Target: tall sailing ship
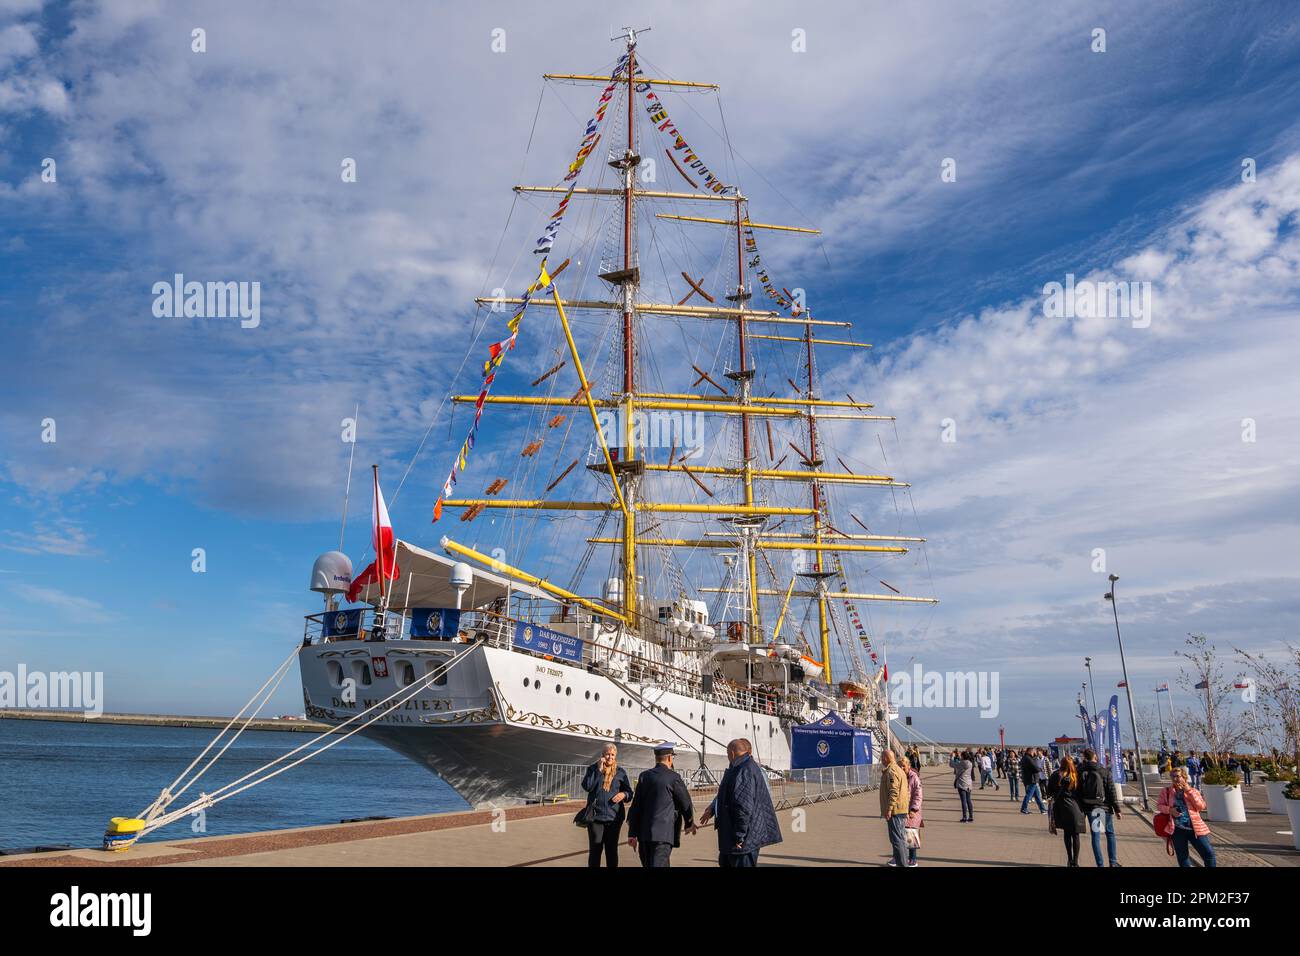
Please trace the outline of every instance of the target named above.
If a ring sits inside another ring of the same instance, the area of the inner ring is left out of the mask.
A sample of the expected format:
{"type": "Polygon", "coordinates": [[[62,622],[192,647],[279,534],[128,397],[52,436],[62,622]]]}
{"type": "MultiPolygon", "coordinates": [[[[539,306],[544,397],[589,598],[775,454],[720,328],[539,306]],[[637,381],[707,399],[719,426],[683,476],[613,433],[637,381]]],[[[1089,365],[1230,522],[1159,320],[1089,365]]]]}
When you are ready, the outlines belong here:
{"type": "Polygon", "coordinates": [[[306,714],[316,720],[355,729],[433,770],[472,803],[506,800],[531,793],[541,764],[588,763],[611,741],[627,766],[650,766],[655,744],[676,741],[679,767],[724,769],[728,740],[747,736],[760,763],[776,772],[792,767],[792,727],[835,717],[867,730],[877,749],[890,738],[882,655],[873,643],[870,610],[935,601],[858,583],[925,540],[902,532],[905,484],[862,463],[878,442],[868,423],[893,421],[853,395],[825,398],[816,360],[819,348],[860,350],[849,321],[813,317],[803,293],[777,284],[757,248],[760,234],[818,234],[816,229],[753,222],[722,123],[722,166],[710,166],[691,144],[713,127],[685,102],[700,130],[677,124],[680,101],[718,87],[657,76],[628,28],[618,60],[604,73],[547,75],[546,81],[588,87],[599,94],[571,163],[553,186],[516,186],[517,201],[542,203],[544,221],[522,295],[479,298],[481,329],[497,341],[485,348],[479,392],[450,396],[467,429],[434,506],[434,532],[427,548],[392,536],[375,473],[375,561],[359,578],[340,551],[318,558],[311,583],[327,607],[309,616],[299,659],[306,714]],[[492,387],[509,372],[519,394],[499,394],[492,387]],[[471,471],[482,473],[478,493],[464,493],[471,471]],[[490,453],[477,444],[490,430],[498,446],[490,453]],[[854,453],[832,446],[845,433],[854,453]]]}

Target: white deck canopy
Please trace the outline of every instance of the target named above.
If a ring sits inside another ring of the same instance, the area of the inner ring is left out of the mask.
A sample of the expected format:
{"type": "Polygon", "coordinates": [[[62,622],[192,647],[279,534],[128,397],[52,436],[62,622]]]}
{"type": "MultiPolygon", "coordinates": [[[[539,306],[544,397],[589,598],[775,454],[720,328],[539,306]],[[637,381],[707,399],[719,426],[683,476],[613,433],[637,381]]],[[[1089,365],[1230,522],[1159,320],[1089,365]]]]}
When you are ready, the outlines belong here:
{"type": "MultiPolygon", "coordinates": [[[[424,550],[399,539],[396,548],[397,565],[401,572],[400,577],[389,583],[389,610],[404,611],[410,608],[454,608],[457,604],[457,593],[451,582],[451,569],[456,562],[445,556],[424,550]]],[[[551,602],[557,600],[534,587],[470,565],[473,577],[470,587],[465,591],[460,606],[466,610],[480,608],[511,595],[520,595],[551,602]]],[[[378,583],[365,586],[358,600],[378,606],[380,600],[378,583]]]]}

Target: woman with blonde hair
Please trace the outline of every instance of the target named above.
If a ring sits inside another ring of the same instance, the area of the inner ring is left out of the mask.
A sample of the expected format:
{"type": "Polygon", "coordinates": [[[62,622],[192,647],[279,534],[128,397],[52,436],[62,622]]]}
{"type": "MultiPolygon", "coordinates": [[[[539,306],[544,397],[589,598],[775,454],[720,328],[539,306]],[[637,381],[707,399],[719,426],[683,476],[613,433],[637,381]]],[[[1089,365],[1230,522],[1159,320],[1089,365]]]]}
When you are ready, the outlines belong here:
{"type": "Polygon", "coordinates": [[[586,818],[589,846],[588,867],[599,868],[603,852],[607,867],[618,868],[618,850],[627,807],[630,803],[633,792],[627,773],[617,762],[617,748],[612,742],[603,747],[600,759],[588,768],[581,785],[587,793],[587,804],[583,814],[586,818]]]}
{"type": "Polygon", "coordinates": [[[1066,756],[1062,761],[1059,769],[1053,772],[1048,781],[1047,795],[1051,803],[1051,819],[1055,832],[1061,833],[1067,852],[1067,867],[1077,867],[1080,847],[1080,834],[1086,829],[1086,821],[1078,796],[1078,774],[1072,757],[1066,756]]]}
{"type": "Polygon", "coordinates": [[[1170,784],[1163,788],[1158,798],[1157,813],[1168,815],[1172,821],[1172,833],[1165,832],[1159,835],[1171,837],[1179,867],[1191,867],[1189,849],[1194,846],[1205,867],[1210,868],[1216,867],[1215,853],[1210,841],[1210,831],[1199,815],[1206,809],[1206,802],[1198,790],[1189,784],[1186,767],[1174,767],[1170,773],[1170,784]]]}

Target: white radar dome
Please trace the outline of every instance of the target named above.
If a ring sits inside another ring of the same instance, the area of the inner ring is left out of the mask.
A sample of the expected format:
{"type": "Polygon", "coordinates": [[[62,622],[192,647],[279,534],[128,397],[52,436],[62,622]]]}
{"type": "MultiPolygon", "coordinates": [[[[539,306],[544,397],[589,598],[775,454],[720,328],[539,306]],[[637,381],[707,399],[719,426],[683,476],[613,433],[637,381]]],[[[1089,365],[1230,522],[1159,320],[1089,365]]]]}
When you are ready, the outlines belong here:
{"type": "Polygon", "coordinates": [[[453,587],[460,588],[469,588],[473,583],[473,572],[471,566],[464,562],[457,562],[452,566],[450,574],[450,580],[453,587]]]}
{"type": "Polygon", "coordinates": [[[312,569],[310,590],[326,594],[342,593],[347,591],[353,576],[353,567],[349,558],[340,551],[329,551],[317,558],[312,569]]]}

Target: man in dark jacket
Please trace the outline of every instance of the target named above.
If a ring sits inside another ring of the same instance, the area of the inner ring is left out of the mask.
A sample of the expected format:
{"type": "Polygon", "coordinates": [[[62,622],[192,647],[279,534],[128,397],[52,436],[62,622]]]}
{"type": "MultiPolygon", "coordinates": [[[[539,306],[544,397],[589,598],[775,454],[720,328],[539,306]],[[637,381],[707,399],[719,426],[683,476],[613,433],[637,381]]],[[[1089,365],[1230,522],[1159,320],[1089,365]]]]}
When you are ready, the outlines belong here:
{"type": "Polygon", "coordinates": [[[1028,748],[1021,757],[1019,767],[1021,777],[1026,789],[1021,803],[1020,812],[1026,815],[1029,811],[1028,806],[1030,799],[1035,799],[1041,815],[1047,812],[1040,794],[1039,779],[1040,767],[1036,758],[1036,752],[1034,748],[1028,748]]]}
{"type": "Polygon", "coordinates": [[[764,846],[782,842],[782,837],[765,775],[752,756],[752,743],[741,737],[728,743],[729,769],[725,772],[714,801],[701,817],[700,824],[707,824],[715,815],[719,849],[719,866],[726,867],[756,867],[759,850],[764,846]]]}
{"type": "Polygon", "coordinates": [[[1089,748],[1084,750],[1082,762],[1079,767],[1077,798],[1082,810],[1088,819],[1095,862],[1097,867],[1103,867],[1101,848],[1101,832],[1105,833],[1109,866],[1118,867],[1114,819],[1119,817],[1121,810],[1113,780],[1109,770],[1097,762],[1095,750],[1089,748]]]}
{"type": "Polygon", "coordinates": [[[639,777],[627,819],[630,845],[638,854],[643,867],[670,867],[671,850],[680,845],[680,836],[684,820],[687,832],[693,835],[696,831],[692,801],[682,778],[673,769],[674,745],[668,741],[654,748],[656,766],[643,772],[639,777]]]}

